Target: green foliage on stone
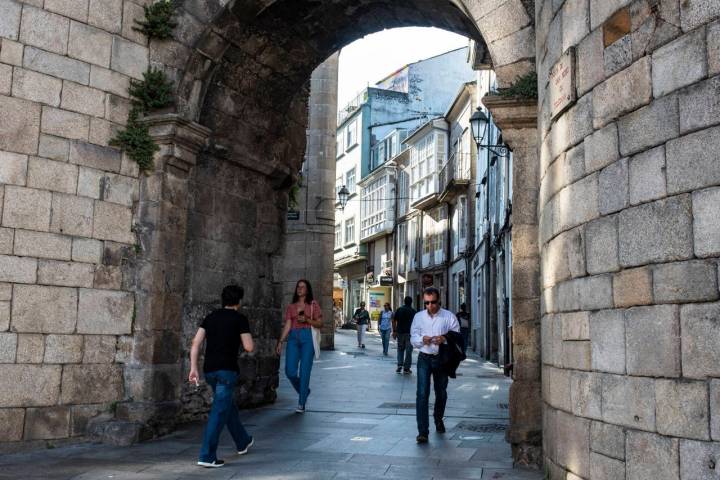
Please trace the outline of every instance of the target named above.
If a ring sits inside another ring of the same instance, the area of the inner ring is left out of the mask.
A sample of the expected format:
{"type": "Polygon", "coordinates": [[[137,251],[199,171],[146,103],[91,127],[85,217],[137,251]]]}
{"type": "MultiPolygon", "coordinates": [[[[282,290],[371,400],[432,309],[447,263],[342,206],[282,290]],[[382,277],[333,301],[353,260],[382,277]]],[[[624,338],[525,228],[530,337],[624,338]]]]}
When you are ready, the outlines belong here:
{"type": "Polygon", "coordinates": [[[537,81],[537,73],[533,71],[518,78],[510,87],[499,89],[498,94],[503,97],[511,97],[519,98],[538,99],[537,81]]]}
{"type": "Polygon", "coordinates": [[[110,145],[119,147],[123,149],[131,159],[138,163],[140,170],[144,172],[152,169],[154,164],[153,159],[155,152],[159,151],[159,146],[155,144],[149,133],[148,127],[139,121],[140,112],[138,108],[133,108],[130,112],[127,124],[125,129],[121,131],[110,141],[110,145]]]}
{"type": "Polygon", "coordinates": [[[300,174],[296,183],[292,185],[289,191],[288,204],[288,208],[290,211],[294,211],[299,207],[298,199],[298,195],[300,191],[302,184],[302,174],[300,174]]]}
{"type": "Polygon", "coordinates": [[[162,70],[156,69],[151,68],[144,72],[142,81],[130,80],[129,93],[132,99],[132,103],[143,112],[164,108],[172,104],[173,100],[173,85],[162,70]]]}
{"type": "Polygon", "coordinates": [[[175,5],[173,0],[160,0],[148,6],[144,6],[145,19],[140,21],[134,20],[140,27],[133,27],[134,30],[140,31],[149,38],[164,39],[171,38],[173,29],[178,25],[173,19],[175,9],[175,5]]]}

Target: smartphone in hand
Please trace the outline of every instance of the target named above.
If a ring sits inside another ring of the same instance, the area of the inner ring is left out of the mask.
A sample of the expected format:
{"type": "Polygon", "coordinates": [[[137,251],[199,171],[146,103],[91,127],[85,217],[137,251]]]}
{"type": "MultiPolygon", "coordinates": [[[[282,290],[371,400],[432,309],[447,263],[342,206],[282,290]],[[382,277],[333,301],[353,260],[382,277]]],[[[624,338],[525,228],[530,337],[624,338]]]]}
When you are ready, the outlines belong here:
{"type": "Polygon", "coordinates": [[[298,322],[303,323],[306,321],[304,314],[304,311],[299,311],[298,314],[298,322]]]}

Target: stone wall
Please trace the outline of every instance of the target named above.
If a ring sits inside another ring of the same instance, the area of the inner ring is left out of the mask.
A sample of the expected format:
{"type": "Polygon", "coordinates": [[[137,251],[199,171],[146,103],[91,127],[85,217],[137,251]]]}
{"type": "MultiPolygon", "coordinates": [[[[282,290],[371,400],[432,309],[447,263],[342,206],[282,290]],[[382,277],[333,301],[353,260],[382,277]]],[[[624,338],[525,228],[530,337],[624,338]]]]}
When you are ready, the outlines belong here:
{"type": "Polygon", "coordinates": [[[541,108],[539,121],[541,185],[539,204],[543,294],[542,343],[545,461],[550,478],[680,479],[716,478],[715,458],[720,450],[720,400],[716,378],[720,375],[718,263],[720,248],[717,213],[720,209],[720,95],[720,2],[699,0],[550,0],[536,3],[538,66],[541,108]],[[553,120],[554,88],[548,84],[548,74],[565,52],[573,58],[576,101],[553,120]]]}

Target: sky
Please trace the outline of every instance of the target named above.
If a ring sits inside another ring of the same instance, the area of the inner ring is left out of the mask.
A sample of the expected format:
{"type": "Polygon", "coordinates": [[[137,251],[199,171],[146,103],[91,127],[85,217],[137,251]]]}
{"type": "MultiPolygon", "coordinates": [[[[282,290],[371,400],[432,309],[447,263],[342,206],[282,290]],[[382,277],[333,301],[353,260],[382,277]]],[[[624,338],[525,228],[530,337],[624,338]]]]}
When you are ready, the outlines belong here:
{"type": "Polygon", "coordinates": [[[341,50],[339,61],[338,109],[342,108],[364,88],[370,86],[409,63],[413,62],[468,45],[468,38],[450,32],[434,28],[409,27],[392,29],[368,35],[352,43],[341,50]]]}

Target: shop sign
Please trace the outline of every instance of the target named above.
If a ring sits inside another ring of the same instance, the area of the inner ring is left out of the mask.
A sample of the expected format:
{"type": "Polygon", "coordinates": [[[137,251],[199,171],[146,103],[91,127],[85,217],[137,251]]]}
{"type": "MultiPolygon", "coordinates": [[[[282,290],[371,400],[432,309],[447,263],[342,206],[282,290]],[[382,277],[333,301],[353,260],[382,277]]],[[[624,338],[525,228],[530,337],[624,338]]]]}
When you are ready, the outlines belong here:
{"type": "Polygon", "coordinates": [[[392,286],[393,284],[393,277],[391,276],[381,276],[380,279],[380,285],[383,286],[392,286]]]}

